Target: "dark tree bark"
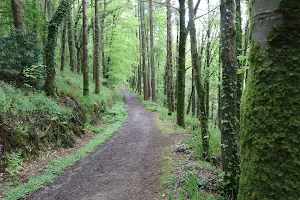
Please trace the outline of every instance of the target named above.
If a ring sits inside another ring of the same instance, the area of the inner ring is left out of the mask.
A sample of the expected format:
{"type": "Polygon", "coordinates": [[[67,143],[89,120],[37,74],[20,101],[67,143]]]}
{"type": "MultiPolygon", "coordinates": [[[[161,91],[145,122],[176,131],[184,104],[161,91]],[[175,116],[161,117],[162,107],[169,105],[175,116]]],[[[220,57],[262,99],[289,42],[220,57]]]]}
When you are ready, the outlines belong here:
{"type": "Polygon", "coordinates": [[[145,34],[146,30],[145,31],[144,13],[144,3],[142,0],[140,3],[140,13],[141,31],[141,40],[142,46],[141,44],[142,50],[141,48],[142,54],[142,67],[141,67],[143,75],[143,86],[144,100],[148,100],[148,92],[147,75],[146,58],[146,38],[145,34]]]}
{"type": "Polygon", "coordinates": [[[93,65],[94,63],[95,77],[95,93],[98,94],[99,94],[100,90],[100,84],[99,59],[99,17],[98,0],[95,0],[95,13],[94,26],[95,30],[94,35],[95,33],[94,52],[94,60],[93,65]]]}
{"type": "Polygon", "coordinates": [[[66,59],[65,54],[66,38],[66,28],[67,30],[66,23],[66,19],[63,26],[63,27],[61,39],[61,62],[60,71],[64,71],[66,59]]]}
{"type": "Polygon", "coordinates": [[[225,173],[224,182],[228,184],[224,185],[225,195],[233,199],[237,199],[238,179],[238,165],[239,163],[237,150],[236,131],[236,59],[237,61],[236,52],[236,40],[235,15],[236,9],[234,0],[221,0],[221,5],[220,9],[221,15],[221,53],[222,75],[221,102],[220,106],[221,108],[221,145],[222,165],[222,169],[225,173]]]}
{"type": "Polygon", "coordinates": [[[89,86],[88,67],[88,34],[87,19],[87,15],[86,0],[82,0],[83,12],[83,18],[82,16],[83,24],[83,47],[82,60],[82,64],[83,82],[83,95],[85,96],[89,94],[89,86]]]}
{"type": "Polygon", "coordinates": [[[300,179],[300,165],[299,161],[300,153],[299,149],[300,145],[300,117],[299,113],[300,107],[300,92],[299,88],[300,82],[300,2],[297,0],[258,0],[252,1],[251,24],[250,60],[249,75],[243,96],[241,111],[241,127],[240,136],[241,158],[241,172],[239,196],[239,200],[257,199],[274,200],[272,199],[285,200],[290,200],[299,199],[300,193],[299,181],[300,179]]]}
{"type": "Polygon", "coordinates": [[[195,72],[195,76],[197,93],[199,101],[200,115],[200,120],[202,139],[202,155],[204,159],[208,158],[209,152],[209,137],[207,124],[207,118],[205,106],[205,91],[201,78],[201,71],[199,63],[199,58],[197,50],[197,46],[196,31],[194,18],[195,18],[194,8],[193,4],[193,0],[188,0],[189,14],[190,35],[191,51],[192,62],[192,66],[195,72]]]}
{"type": "Polygon", "coordinates": [[[68,0],[62,0],[57,10],[52,18],[49,23],[48,28],[48,35],[46,44],[45,49],[46,72],[46,78],[45,83],[43,87],[47,95],[54,96],[55,94],[56,87],[55,80],[55,72],[54,51],[57,43],[57,39],[58,29],[61,24],[65,18],[70,9],[70,4],[68,0]]]}
{"type": "Polygon", "coordinates": [[[174,111],[173,92],[173,73],[172,58],[173,60],[172,53],[172,20],[171,1],[169,0],[167,0],[167,77],[166,75],[167,83],[167,97],[168,111],[168,115],[171,115],[174,111]]]}
{"type": "Polygon", "coordinates": [[[180,126],[185,127],[185,120],[184,122],[185,114],[185,71],[186,73],[185,66],[185,61],[186,57],[185,53],[186,45],[186,41],[187,31],[185,25],[185,0],[179,0],[179,4],[180,6],[179,10],[180,20],[180,30],[179,49],[178,62],[177,83],[177,124],[180,126]]]}
{"type": "Polygon", "coordinates": [[[156,101],[156,91],[155,80],[156,82],[155,75],[154,57],[154,50],[153,27],[153,0],[149,0],[149,11],[150,29],[150,58],[151,76],[151,82],[152,100],[153,102],[156,101]]]}
{"type": "Polygon", "coordinates": [[[72,13],[72,8],[69,13],[68,20],[68,44],[69,48],[70,62],[70,70],[73,72],[75,72],[76,68],[77,68],[76,63],[75,49],[74,36],[73,22],[72,13]]]}
{"type": "Polygon", "coordinates": [[[196,70],[192,69],[192,88],[193,92],[192,93],[192,97],[190,98],[192,98],[191,102],[192,100],[191,105],[192,103],[191,108],[192,112],[192,116],[196,116],[196,102],[195,87],[195,71],[196,70]]]}
{"type": "Polygon", "coordinates": [[[23,16],[22,17],[23,12],[21,0],[11,0],[11,3],[13,14],[14,25],[17,31],[22,32],[24,31],[23,16]]]}

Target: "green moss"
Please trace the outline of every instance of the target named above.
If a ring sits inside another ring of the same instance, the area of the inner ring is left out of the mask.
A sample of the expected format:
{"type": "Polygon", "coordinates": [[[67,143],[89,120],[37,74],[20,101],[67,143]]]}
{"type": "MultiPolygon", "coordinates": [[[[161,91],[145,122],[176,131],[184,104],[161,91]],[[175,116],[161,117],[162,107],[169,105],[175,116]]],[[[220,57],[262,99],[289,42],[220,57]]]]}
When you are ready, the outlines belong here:
{"type": "Polygon", "coordinates": [[[260,52],[259,44],[252,44],[251,50],[249,75],[245,93],[243,97],[242,110],[241,133],[240,137],[241,147],[241,171],[239,199],[243,200],[256,199],[278,199],[291,200],[298,199],[300,195],[300,187],[299,183],[300,175],[300,164],[299,160],[300,154],[299,148],[300,144],[300,117],[299,113],[300,107],[300,92],[299,88],[300,82],[300,61],[299,57],[300,53],[300,3],[296,0],[282,0],[277,11],[283,13],[283,23],[274,27],[269,37],[268,44],[265,52],[260,52]]]}

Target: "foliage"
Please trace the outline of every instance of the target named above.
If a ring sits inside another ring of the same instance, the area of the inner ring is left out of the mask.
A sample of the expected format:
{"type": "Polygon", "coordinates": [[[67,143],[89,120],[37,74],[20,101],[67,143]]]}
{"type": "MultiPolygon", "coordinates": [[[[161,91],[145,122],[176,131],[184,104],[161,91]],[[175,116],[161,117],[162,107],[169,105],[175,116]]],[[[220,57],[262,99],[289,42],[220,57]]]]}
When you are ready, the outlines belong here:
{"type": "Polygon", "coordinates": [[[12,33],[6,36],[0,37],[0,69],[1,71],[5,69],[15,70],[21,74],[25,67],[30,67],[38,64],[41,60],[41,52],[42,52],[41,48],[40,43],[37,39],[37,37],[34,33],[30,32],[24,33],[12,33]]]}

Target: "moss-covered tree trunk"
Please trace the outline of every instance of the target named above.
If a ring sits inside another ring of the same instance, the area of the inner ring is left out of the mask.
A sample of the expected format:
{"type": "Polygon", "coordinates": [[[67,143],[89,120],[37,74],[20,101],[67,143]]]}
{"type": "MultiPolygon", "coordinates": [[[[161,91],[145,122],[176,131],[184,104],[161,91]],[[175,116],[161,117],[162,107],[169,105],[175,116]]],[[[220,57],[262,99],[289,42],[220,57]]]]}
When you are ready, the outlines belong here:
{"type": "Polygon", "coordinates": [[[94,63],[95,77],[95,93],[98,94],[99,94],[100,90],[100,80],[99,63],[99,27],[99,13],[98,4],[98,0],[95,0],[94,16],[95,15],[94,21],[95,35],[94,50],[94,54],[93,56],[94,60],[93,65],[94,63]]]}
{"type": "Polygon", "coordinates": [[[70,62],[70,70],[73,72],[75,72],[76,68],[77,68],[76,63],[75,45],[74,40],[74,30],[73,25],[72,8],[68,14],[68,44],[69,48],[70,62]]]}
{"type": "Polygon", "coordinates": [[[55,69],[54,52],[57,42],[58,29],[61,24],[65,18],[70,9],[70,4],[69,0],[62,0],[57,10],[50,21],[48,27],[48,34],[45,49],[45,54],[46,74],[46,78],[45,83],[43,87],[47,95],[51,96],[55,95],[56,88],[55,79],[55,73],[56,75],[55,69]]]}
{"type": "MultiPolygon", "coordinates": [[[[242,22],[241,11],[241,7],[240,0],[236,0],[236,50],[237,56],[239,56],[243,54],[243,40],[242,25],[241,27],[242,22]]],[[[237,97],[236,104],[236,114],[238,122],[237,123],[237,129],[239,129],[240,113],[240,103],[242,94],[243,86],[243,73],[237,73],[237,86],[236,99],[237,97]]],[[[242,67],[242,61],[238,60],[237,61],[237,65],[238,69],[241,69],[242,67]]]]}
{"type": "Polygon", "coordinates": [[[195,16],[193,2],[193,0],[188,0],[189,14],[190,36],[191,49],[192,65],[195,72],[195,74],[196,88],[199,101],[200,115],[200,123],[202,138],[202,155],[204,159],[208,158],[209,144],[209,138],[207,122],[207,118],[205,106],[205,90],[203,86],[201,75],[201,71],[199,63],[199,58],[197,50],[197,41],[196,36],[195,19],[194,21],[195,16]]]}
{"type": "Polygon", "coordinates": [[[185,56],[186,43],[186,39],[187,31],[185,25],[185,0],[179,0],[179,4],[180,6],[179,10],[180,22],[180,31],[178,53],[179,51],[178,60],[177,81],[177,124],[180,126],[185,127],[185,123],[184,119],[185,117],[185,76],[186,72],[185,67],[186,54],[185,56]]]}
{"type": "Polygon", "coordinates": [[[237,59],[236,54],[236,35],[235,18],[236,9],[234,0],[221,0],[220,13],[221,11],[221,53],[222,75],[221,102],[220,101],[221,113],[221,145],[222,165],[222,169],[225,173],[224,178],[224,183],[225,195],[235,200],[237,196],[238,186],[238,160],[236,134],[236,62],[237,59]]]}
{"type": "Polygon", "coordinates": [[[82,65],[83,83],[83,95],[88,95],[89,93],[89,85],[88,66],[88,36],[87,17],[87,5],[86,0],[82,0],[83,14],[82,20],[83,22],[83,44],[82,61],[82,65]]]}
{"type": "Polygon", "coordinates": [[[65,67],[66,59],[65,54],[66,38],[66,31],[67,27],[66,26],[66,21],[65,21],[63,26],[61,38],[61,62],[60,71],[64,71],[65,67]]]}
{"type": "Polygon", "coordinates": [[[292,200],[299,199],[300,195],[300,187],[299,183],[300,177],[300,117],[299,113],[300,109],[300,36],[300,4],[299,0],[257,0],[252,2],[251,18],[252,22],[250,58],[250,63],[249,74],[242,102],[240,143],[241,147],[241,172],[239,196],[240,200],[258,199],[271,200],[292,200]]]}
{"type": "Polygon", "coordinates": [[[171,115],[174,111],[173,92],[173,65],[172,46],[172,20],[171,1],[169,0],[167,0],[167,70],[166,76],[167,82],[166,87],[167,85],[167,99],[168,111],[168,115],[171,115]]]}

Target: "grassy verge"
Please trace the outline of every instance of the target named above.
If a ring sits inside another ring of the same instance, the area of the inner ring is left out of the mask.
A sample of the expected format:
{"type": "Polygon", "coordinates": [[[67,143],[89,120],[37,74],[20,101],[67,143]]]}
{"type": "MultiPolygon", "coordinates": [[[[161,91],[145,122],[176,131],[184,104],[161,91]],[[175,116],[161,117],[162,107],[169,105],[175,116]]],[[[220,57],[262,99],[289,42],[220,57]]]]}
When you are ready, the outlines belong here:
{"type": "Polygon", "coordinates": [[[172,115],[168,115],[168,109],[150,101],[144,101],[142,96],[138,96],[138,97],[148,110],[157,111],[159,120],[158,125],[162,134],[177,134],[184,135],[180,144],[173,145],[173,148],[168,150],[169,152],[173,152],[173,155],[165,156],[159,159],[158,165],[164,172],[160,181],[161,185],[159,191],[161,195],[170,200],[214,200],[221,199],[220,193],[222,193],[222,187],[219,180],[219,175],[220,170],[215,165],[221,154],[220,149],[220,133],[215,130],[210,130],[210,151],[212,156],[216,158],[212,163],[201,160],[202,148],[201,132],[199,128],[199,119],[188,115],[185,117],[186,129],[184,130],[176,125],[176,113],[172,113],[172,115]],[[165,166],[172,166],[166,168],[165,166]]]}
{"type": "Polygon", "coordinates": [[[4,199],[9,200],[18,199],[24,197],[28,194],[42,187],[47,184],[52,182],[55,177],[64,169],[67,167],[72,166],[75,162],[79,160],[85,156],[89,153],[95,151],[96,148],[106,140],[115,132],[116,132],[127,119],[127,111],[123,107],[122,99],[120,97],[116,104],[112,106],[112,108],[107,111],[106,116],[106,122],[109,122],[109,124],[104,131],[95,136],[94,138],[81,148],[75,153],[71,155],[62,158],[58,158],[53,160],[42,169],[39,175],[32,175],[29,179],[27,183],[20,185],[16,187],[6,187],[4,194],[5,195],[4,199]]]}

